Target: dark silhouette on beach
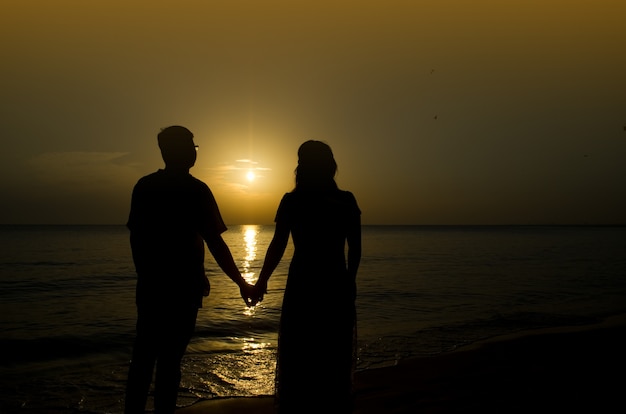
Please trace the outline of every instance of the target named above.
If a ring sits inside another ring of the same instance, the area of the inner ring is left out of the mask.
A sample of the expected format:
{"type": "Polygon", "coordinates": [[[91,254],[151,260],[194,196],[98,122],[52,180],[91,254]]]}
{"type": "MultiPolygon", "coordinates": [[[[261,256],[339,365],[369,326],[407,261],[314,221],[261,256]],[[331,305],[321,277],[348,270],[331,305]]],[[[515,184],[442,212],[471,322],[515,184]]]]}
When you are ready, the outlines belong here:
{"type": "Polygon", "coordinates": [[[258,300],[266,293],[268,280],[282,258],[291,234],[294,246],[294,253],[290,265],[282,306],[279,333],[276,378],[276,406],[278,414],[327,411],[329,402],[319,396],[326,395],[332,402],[332,413],[351,413],[353,403],[352,387],[356,355],[356,277],[361,255],[361,238],[360,211],[355,198],[351,192],[340,190],[334,179],[337,167],[331,148],[321,141],[307,141],[299,147],[295,189],[283,196],[277,211],[275,233],[269,246],[259,278],[255,286],[258,300]],[[347,260],[345,252],[346,242],[348,247],[347,260]]]}
{"type": "Polygon", "coordinates": [[[181,376],[180,363],[195,329],[198,310],[202,305],[203,296],[208,296],[210,287],[204,268],[205,242],[220,268],[239,286],[242,297],[248,306],[253,287],[244,281],[222,236],[226,228],[211,190],[206,184],[190,175],[189,170],[195,163],[198,149],[189,130],[180,126],[171,126],[158,133],[158,143],[166,167],[142,178],[134,186],[128,223],[132,253],[137,275],[136,295],[137,315],[136,334],[128,376],[125,404],[125,414],[144,413],[150,386],[155,368],[154,409],[156,414],[172,414],[175,410],[181,376]]]}

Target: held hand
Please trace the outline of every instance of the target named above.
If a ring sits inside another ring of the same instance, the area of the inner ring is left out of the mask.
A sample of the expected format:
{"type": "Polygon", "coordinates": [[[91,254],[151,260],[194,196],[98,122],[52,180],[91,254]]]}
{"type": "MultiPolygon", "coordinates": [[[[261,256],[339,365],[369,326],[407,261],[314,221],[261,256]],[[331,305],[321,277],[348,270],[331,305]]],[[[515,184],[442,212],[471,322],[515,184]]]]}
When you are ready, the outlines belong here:
{"type": "Polygon", "coordinates": [[[255,286],[251,285],[246,282],[244,285],[240,286],[240,293],[242,298],[246,304],[246,306],[251,307],[256,305],[258,301],[258,299],[256,299],[255,290],[255,286]]]}
{"type": "Polygon", "coordinates": [[[267,282],[265,281],[266,282],[257,281],[253,288],[254,290],[255,298],[256,302],[259,302],[263,300],[264,296],[267,292],[267,282]]]}

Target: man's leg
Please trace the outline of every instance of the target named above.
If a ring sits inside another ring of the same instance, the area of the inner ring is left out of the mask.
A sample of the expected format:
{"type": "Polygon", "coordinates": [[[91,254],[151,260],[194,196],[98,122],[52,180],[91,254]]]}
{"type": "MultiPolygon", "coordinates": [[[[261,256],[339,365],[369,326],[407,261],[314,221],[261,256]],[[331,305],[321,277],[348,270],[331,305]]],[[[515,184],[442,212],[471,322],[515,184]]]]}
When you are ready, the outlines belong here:
{"type": "Polygon", "coordinates": [[[167,329],[163,331],[169,333],[162,336],[162,341],[159,348],[155,380],[155,414],[171,414],[175,412],[179,386],[181,378],[181,362],[185,352],[194,332],[198,309],[196,308],[177,309],[172,315],[168,315],[168,324],[167,329]]]}
{"type": "Polygon", "coordinates": [[[156,347],[155,328],[157,324],[153,315],[145,311],[140,311],[138,314],[135,343],[134,343],[131,361],[128,374],[125,402],[124,414],[144,414],[149,390],[152,379],[156,358],[156,347]]]}

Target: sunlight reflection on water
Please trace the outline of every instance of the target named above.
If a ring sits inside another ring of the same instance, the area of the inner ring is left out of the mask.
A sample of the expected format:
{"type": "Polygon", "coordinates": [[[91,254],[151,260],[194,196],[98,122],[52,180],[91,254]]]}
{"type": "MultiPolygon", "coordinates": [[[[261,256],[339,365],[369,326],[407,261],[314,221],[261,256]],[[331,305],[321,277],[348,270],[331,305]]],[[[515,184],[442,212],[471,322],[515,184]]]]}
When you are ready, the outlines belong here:
{"type": "MultiPolygon", "coordinates": [[[[363,257],[358,277],[358,370],[387,365],[402,359],[444,352],[486,337],[542,327],[578,325],[609,313],[623,312],[626,299],[625,227],[477,226],[363,226],[363,257]]],[[[8,350],[0,370],[0,402],[19,408],[25,403],[34,412],[50,412],[51,407],[68,407],[54,412],[120,412],[136,318],[134,300],[136,277],[128,243],[128,230],[123,226],[5,226],[0,233],[0,306],[2,339],[8,350]]],[[[273,394],[275,361],[281,305],[294,246],[290,240],[282,260],[272,275],[263,303],[247,309],[235,284],[224,274],[210,254],[206,254],[205,266],[212,289],[199,312],[196,331],[184,360],[179,405],[189,405],[202,398],[273,394]]],[[[223,234],[239,269],[252,284],[257,279],[275,226],[232,226],[223,234]]],[[[311,340],[327,345],[328,336],[323,332],[312,332],[311,340]]]]}
{"type": "MultiPolygon", "coordinates": [[[[265,301],[255,306],[246,307],[239,296],[239,291],[228,278],[224,277],[209,257],[207,265],[214,272],[211,277],[212,291],[199,315],[196,335],[189,346],[183,364],[183,380],[180,387],[185,390],[181,399],[211,398],[215,396],[240,396],[271,395],[274,391],[276,336],[275,329],[266,327],[276,323],[276,316],[271,310],[275,307],[279,307],[282,295],[275,290],[269,301],[265,301]]],[[[263,225],[243,225],[234,228],[223,235],[231,250],[243,277],[249,283],[254,284],[258,278],[264,255],[272,233],[263,230],[263,225]]]]}
{"type": "Polygon", "coordinates": [[[241,230],[243,235],[245,256],[242,265],[243,268],[242,275],[247,282],[252,284],[256,282],[257,278],[254,266],[254,262],[257,257],[257,237],[261,227],[257,225],[242,225],[241,230]]]}
{"type": "MultiPolygon", "coordinates": [[[[180,385],[189,393],[197,398],[210,398],[214,396],[242,396],[269,395],[274,392],[275,352],[270,343],[260,342],[253,338],[232,338],[233,342],[239,344],[239,351],[212,353],[192,353],[184,358],[183,366],[183,380],[180,385]]],[[[196,349],[201,348],[203,344],[197,344],[196,349]]],[[[211,344],[206,348],[212,348],[211,344]]]]}

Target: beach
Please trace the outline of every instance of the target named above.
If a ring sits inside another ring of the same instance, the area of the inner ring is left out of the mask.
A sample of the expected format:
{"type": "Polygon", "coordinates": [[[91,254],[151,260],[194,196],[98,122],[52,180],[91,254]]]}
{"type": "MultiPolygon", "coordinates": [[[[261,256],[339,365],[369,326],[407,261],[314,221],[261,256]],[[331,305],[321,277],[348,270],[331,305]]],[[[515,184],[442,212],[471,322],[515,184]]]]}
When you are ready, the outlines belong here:
{"type": "MultiPolygon", "coordinates": [[[[494,338],[435,356],[401,360],[395,366],[359,371],[355,380],[355,414],[454,413],[470,412],[487,413],[523,413],[590,412],[597,413],[622,412],[626,405],[622,397],[626,384],[624,373],[626,369],[626,315],[620,315],[592,325],[534,330],[494,338]]],[[[202,401],[189,407],[178,410],[177,414],[225,414],[247,412],[262,414],[272,414],[272,396],[230,398],[202,401]]],[[[332,412],[332,398],[328,397],[329,412],[332,412]]],[[[324,398],[313,394],[310,398],[324,398]]],[[[303,400],[303,413],[307,404],[303,400]]]]}
{"type": "MultiPolygon", "coordinates": [[[[462,412],[479,406],[479,412],[513,412],[564,411],[563,407],[587,406],[594,414],[616,402],[625,381],[612,382],[612,372],[623,376],[624,322],[594,326],[610,315],[626,314],[626,227],[562,226],[363,226],[363,265],[359,268],[357,305],[358,317],[356,413],[462,412]]],[[[136,276],[126,226],[0,226],[0,346],[0,413],[41,414],[122,413],[124,393],[136,322],[135,295],[136,276]]],[[[271,412],[278,326],[289,260],[283,260],[272,277],[270,289],[260,307],[246,308],[236,287],[208,255],[205,266],[211,281],[211,292],[198,315],[196,331],[183,360],[178,403],[188,413],[271,412]]],[[[246,277],[255,278],[274,233],[274,226],[234,225],[224,236],[246,277]]],[[[332,414],[332,399],[321,384],[310,397],[326,399],[332,414]]],[[[311,340],[323,346],[329,340],[324,330],[311,332],[311,340]]],[[[325,313],[323,301],[311,305],[311,312],[325,313]]],[[[146,411],[154,410],[150,398],[146,411]]]]}

